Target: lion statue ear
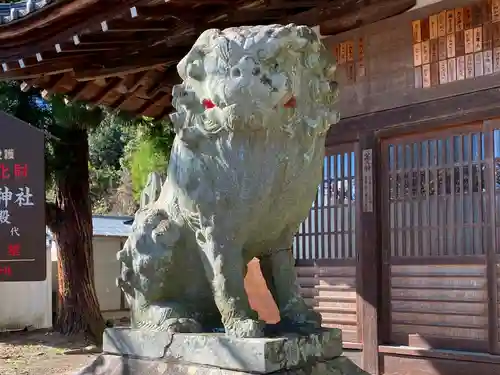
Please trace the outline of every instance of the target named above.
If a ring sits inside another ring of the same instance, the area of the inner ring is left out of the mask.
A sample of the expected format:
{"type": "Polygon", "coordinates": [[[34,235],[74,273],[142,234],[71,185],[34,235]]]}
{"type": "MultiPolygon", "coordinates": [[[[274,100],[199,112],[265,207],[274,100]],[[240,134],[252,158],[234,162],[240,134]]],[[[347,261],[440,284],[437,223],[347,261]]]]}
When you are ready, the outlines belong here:
{"type": "Polygon", "coordinates": [[[200,81],[204,79],[203,58],[206,53],[202,50],[203,46],[207,47],[211,44],[211,40],[215,39],[220,34],[220,30],[210,29],[203,32],[197,40],[197,45],[192,48],[177,65],[177,70],[179,75],[182,80],[186,80],[187,77],[200,81]]]}

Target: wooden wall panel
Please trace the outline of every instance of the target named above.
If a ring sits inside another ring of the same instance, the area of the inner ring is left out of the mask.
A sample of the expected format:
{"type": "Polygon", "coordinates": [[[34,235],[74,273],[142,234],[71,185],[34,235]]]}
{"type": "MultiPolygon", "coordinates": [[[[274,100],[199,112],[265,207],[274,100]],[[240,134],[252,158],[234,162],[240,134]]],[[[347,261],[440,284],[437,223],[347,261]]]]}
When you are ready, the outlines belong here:
{"type": "MultiPolygon", "coordinates": [[[[348,63],[341,65],[338,71],[338,80],[341,86],[340,111],[342,118],[346,118],[373,112],[385,110],[500,86],[498,76],[500,69],[494,69],[495,60],[491,44],[490,28],[481,34],[486,54],[479,50],[469,54],[473,73],[468,74],[466,60],[461,50],[465,47],[463,24],[455,35],[451,34],[442,36],[444,56],[435,55],[439,52],[439,38],[423,33],[422,27],[429,28],[428,24],[420,23],[420,37],[415,39],[415,30],[413,26],[415,21],[428,20],[430,16],[438,14],[444,10],[457,10],[462,7],[467,8],[476,4],[487,5],[487,0],[445,0],[361,28],[326,38],[324,43],[334,52],[337,45],[363,39],[363,75],[354,74],[354,80],[348,72],[348,63]],[[447,48],[452,44],[458,53],[448,53],[447,48]],[[480,67],[481,74],[474,73],[475,67],[480,67]],[[418,45],[416,58],[414,45],[418,45]],[[421,83],[416,87],[416,77],[421,83]],[[426,45],[430,36],[428,52],[426,45]],[[424,60],[431,63],[421,65],[424,60]],[[440,59],[445,64],[438,64],[440,59]]],[[[482,17],[480,21],[467,26],[472,31],[482,24],[489,25],[488,17],[482,17]]]]}
{"type": "Polygon", "coordinates": [[[419,347],[448,349],[487,350],[488,346],[488,302],[486,268],[485,264],[413,265],[391,265],[391,308],[392,340],[397,344],[419,347]]]}
{"type": "Polygon", "coordinates": [[[342,329],[344,342],[359,342],[357,330],[357,315],[356,270],[354,265],[350,266],[337,266],[333,265],[324,267],[314,266],[301,266],[297,267],[297,272],[302,294],[305,298],[307,303],[322,315],[324,327],[334,328],[338,328],[342,329]]]}

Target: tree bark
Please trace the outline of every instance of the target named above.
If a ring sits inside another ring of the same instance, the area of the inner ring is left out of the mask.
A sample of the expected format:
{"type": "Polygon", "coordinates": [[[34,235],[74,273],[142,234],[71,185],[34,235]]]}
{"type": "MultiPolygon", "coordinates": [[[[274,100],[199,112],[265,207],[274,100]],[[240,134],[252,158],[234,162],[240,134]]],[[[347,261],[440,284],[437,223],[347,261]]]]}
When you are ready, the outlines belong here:
{"type": "Polygon", "coordinates": [[[91,205],[89,194],[88,149],[88,135],[86,130],[80,129],[66,129],[64,138],[54,144],[54,156],[56,160],[65,161],[56,170],[56,189],[57,193],[55,205],[49,205],[47,212],[47,224],[52,232],[58,248],[58,302],[57,317],[55,328],[63,334],[72,334],[84,332],[90,336],[96,343],[100,345],[105,325],[100,309],[95,289],[94,278],[92,236],[93,238],[91,205]]]}

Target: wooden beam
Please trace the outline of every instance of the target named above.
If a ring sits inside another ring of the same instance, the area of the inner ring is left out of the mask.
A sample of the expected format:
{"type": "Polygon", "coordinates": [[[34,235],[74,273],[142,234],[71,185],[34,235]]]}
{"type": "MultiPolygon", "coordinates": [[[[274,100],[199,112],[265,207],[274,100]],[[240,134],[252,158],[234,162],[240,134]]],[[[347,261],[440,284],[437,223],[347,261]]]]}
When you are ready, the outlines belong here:
{"type": "Polygon", "coordinates": [[[161,62],[150,62],[152,61],[145,62],[143,66],[138,65],[128,66],[123,66],[112,68],[93,69],[87,70],[75,71],[75,79],[80,82],[94,80],[100,78],[106,78],[125,75],[126,74],[132,74],[141,72],[149,70],[172,62],[162,59],[161,62]]]}
{"type": "Polygon", "coordinates": [[[163,57],[161,56],[145,58],[140,56],[137,58],[130,58],[118,61],[109,62],[109,65],[104,65],[98,68],[80,69],[75,69],[75,79],[78,81],[87,81],[102,78],[112,77],[120,75],[121,76],[128,74],[138,73],[158,67],[169,66],[178,61],[178,57],[174,56],[167,56],[163,57]]]}
{"type": "Polygon", "coordinates": [[[411,8],[416,4],[416,0],[371,0],[358,3],[351,11],[347,13],[344,11],[340,14],[336,15],[330,19],[326,19],[320,23],[320,31],[321,35],[332,35],[347,31],[365,25],[379,21],[383,19],[391,17],[406,11],[411,8]]]}
{"type": "Polygon", "coordinates": [[[56,44],[54,47],[57,53],[63,53],[61,52],[70,53],[81,53],[96,52],[109,51],[114,50],[123,49],[123,43],[106,42],[108,43],[102,43],[91,45],[87,45],[89,44],[84,45],[80,44],[76,45],[70,43],[62,44],[56,44]]]}
{"type": "Polygon", "coordinates": [[[45,65],[40,66],[36,66],[26,69],[10,70],[1,74],[0,75],[0,81],[13,80],[25,80],[30,79],[37,78],[41,75],[55,75],[63,73],[73,71],[73,64],[65,62],[58,65],[57,68],[49,68],[45,65]]]}
{"type": "Polygon", "coordinates": [[[328,143],[347,137],[356,137],[364,132],[375,131],[382,137],[396,136],[407,133],[429,131],[441,126],[459,125],[494,117],[500,117],[500,91],[497,87],[426,102],[419,103],[383,111],[343,119],[329,130],[327,138],[328,143]]]}
{"type": "Polygon", "coordinates": [[[357,215],[358,219],[357,232],[358,256],[357,279],[357,295],[361,326],[360,339],[363,344],[362,361],[362,368],[371,375],[379,375],[378,350],[378,316],[379,294],[379,283],[381,260],[381,248],[379,239],[380,227],[380,212],[377,197],[379,175],[377,167],[379,158],[379,147],[375,132],[363,134],[359,141],[359,150],[357,159],[357,215]]]}
{"type": "Polygon", "coordinates": [[[102,31],[107,33],[110,32],[128,32],[126,33],[135,32],[160,32],[172,30],[173,26],[171,20],[155,21],[140,21],[134,19],[133,21],[129,21],[121,20],[106,22],[101,24],[102,31]]]}
{"type": "Polygon", "coordinates": [[[28,17],[22,18],[18,21],[0,26],[0,40],[1,44],[0,59],[18,59],[35,54],[40,51],[49,50],[56,44],[62,40],[67,40],[82,30],[89,29],[94,25],[117,16],[122,12],[126,11],[128,6],[137,2],[137,0],[75,0],[71,1],[56,2],[34,13],[28,17]]]}
{"type": "Polygon", "coordinates": [[[121,84],[122,80],[122,78],[118,77],[114,77],[116,78],[111,79],[108,85],[107,85],[100,90],[97,95],[94,96],[89,100],[93,103],[100,105],[109,92],[114,90],[121,84]]]}
{"type": "Polygon", "coordinates": [[[302,24],[310,26],[315,26],[324,20],[333,19],[339,17],[340,15],[349,13],[356,9],[360,0],[337,0],[335,1],[331,1],[326,3],[322,2],[321,5],[299,13],[291,15],[286,15],[281,18],[280,23],[287,23],[292,22],[298,24],[302,24]]]}

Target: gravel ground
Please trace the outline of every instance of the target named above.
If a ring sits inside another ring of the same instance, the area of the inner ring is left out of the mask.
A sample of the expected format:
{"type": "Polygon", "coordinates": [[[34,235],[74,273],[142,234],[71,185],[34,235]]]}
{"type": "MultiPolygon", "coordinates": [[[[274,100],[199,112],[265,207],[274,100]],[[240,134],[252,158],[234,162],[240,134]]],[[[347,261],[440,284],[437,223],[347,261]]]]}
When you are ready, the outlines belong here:
{"type": "Polygon", "coordinates": [[[71,375],[78,370],[90,362],[97,356],[99,351],[96,347],[91,345],[81,336],[75,336],[67,337],[54,332],[42,331],[35,331],[31,332],[18,332],[0,333],[0,375],[50,375],[54,374],[63,375],[71,375]]]}

